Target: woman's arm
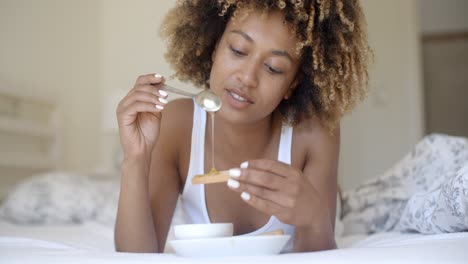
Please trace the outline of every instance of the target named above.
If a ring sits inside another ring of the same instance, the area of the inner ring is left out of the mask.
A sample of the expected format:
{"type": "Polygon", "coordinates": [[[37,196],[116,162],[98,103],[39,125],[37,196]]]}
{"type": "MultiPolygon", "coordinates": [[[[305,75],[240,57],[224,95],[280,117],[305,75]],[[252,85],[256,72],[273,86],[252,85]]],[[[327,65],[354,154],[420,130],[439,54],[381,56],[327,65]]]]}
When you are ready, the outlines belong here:
{"type": "Polygon", "coordinates": [[[307,136],[309,144],[308,155],[304,169],[303,174],[306,179],[313,187],[318,195],[316,199],[310,201],[309,212],[312,218],[309,225],[301,226],[296,227],[294,245],[295,252],[324,250],[337,248],[334,238],[334,231],[336,207],[337,185],[337,175],[339,155],[340,137],[340,131],[338,127],[331,136],[329,131],[322,127],[317,127],[307,136]]]}
{"type": "Polygon", "coordinates": [[[175,169],[170,167],[170,163],[167,158],[161,159],[165,156],[158,154],[165,144],[156,144],[161,146],[155,148],[150,166],[150,162],[143,159],[139,160],[124,160],[122,166],[121,187],[115,233],[116,250],[127,252],[143,252],[148,253],[163,252],[166,238],[169,228],[170,223],[176,204],[179,191],[179,184],[178,175],[175,169]]]}
{"type": "Polygon", "coordinates": [[[148,179],[150,159],[141,159],[123,160],[121,168],[121,184],[118,208],[117,217],[115,228],[115,243],[116,251],[131,252],[156,252],[158,246],[150,208],[148,185],[148,179]]]}
{"type": "Polygon", "coordinates": [[[176,160],[178,136],[177,120],[181,120],[173,117],[177,109],[171,103],[166,106],[163,114],[158,139],[149,157],[143,156],[131,159],[125,159],[122,164],[121,188],[115,232],[115,245],[117,251],[132,252],[160,252],[164,250],[165,241],[180,189],[180,180],[177,168],[176,160]]]}
{"type": "Polygon", "coordinates": [[[166,103],[167,94],[159,92],[159,85],[165,81],[162,77],[151,74],[147,74],[138,77],[133,88],[129,92],[120,102],[116,112],[119,128],[120,141],[124,157],[121,168],[121,186],[115,230],[115,245],[117,251],[149,252],[157,248],[157,242],[154,235],[149,207],[148,176],[150,165],[151,154],[158,139],[161,121],[161,113],[166,103]]]}

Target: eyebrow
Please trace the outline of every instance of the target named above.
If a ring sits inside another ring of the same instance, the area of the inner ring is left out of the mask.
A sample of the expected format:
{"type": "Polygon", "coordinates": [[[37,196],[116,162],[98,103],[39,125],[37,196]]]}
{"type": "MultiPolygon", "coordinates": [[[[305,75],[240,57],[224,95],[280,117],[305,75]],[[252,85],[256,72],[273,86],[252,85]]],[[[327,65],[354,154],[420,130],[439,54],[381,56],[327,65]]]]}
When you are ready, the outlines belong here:
{"type": "MultiPolygon", "coordinates": [[[[283,56],[287,58],[291,61],[293,61],[293,60],[289,53],[284,50],[273,50],[271,53],[274,55],[279,56],[283,56]]],[[[232,30],[231,33],[239,34],[240,35],[246,39],[249,42],[253,43],[254,41],[248,34],[242,31],[238,30],[232,30]]]]}

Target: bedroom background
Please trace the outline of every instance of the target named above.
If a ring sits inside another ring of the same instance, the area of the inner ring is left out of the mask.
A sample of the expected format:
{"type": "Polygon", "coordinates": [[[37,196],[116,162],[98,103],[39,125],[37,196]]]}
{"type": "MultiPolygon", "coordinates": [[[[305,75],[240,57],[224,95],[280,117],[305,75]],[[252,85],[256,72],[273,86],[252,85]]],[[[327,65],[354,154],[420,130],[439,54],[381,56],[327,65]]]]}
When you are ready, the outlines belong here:
{"type": "MultiPolygon", "coordinates": [[[[168,77],[173,72],[163,59],[164,45],[158,38],[158,27],[163,15],[175,3],[171,1],[140,0],[131,2],[122,0],[41,0],[0,0],[0,78],[1,82],[0,91],[30,95],[36,98],[51,98],[58,102],[56,156],[49,168],[20,168],[11,164],[0,163],[0,196],[4,195],[19,180],[36,172],[54,168],[82,173],[111,173],[116,169],[115,156],[118,151],[118,135],[114,114],[116,103],[133,84],[138,75],[156,71],[168,77]]],[[[468,22],[463,10],[468,10],[468,2],[463,0],[440,1],[436,0],[362,0],[367,18],[370,42],[375,54],[375,60],[370,72],[370,94],[366,101],[344,119],[342,127],[342,145],[339,178],[340,186],[346,190],[355,187],[364,180],[381,174],[404,155],[428,132],[448,132],[468,137],[466,125],[467,106],[460,99],[468,98],[466,74],[457,79],[444,75],[441,79],[434,79],[437,70],[433,65],[441,65],[434,54],[441,54],[442,49],[455,51],[445,40],[449,39],[456,40],[456,47],[466,53],[453,56],[466,64],[457,64],[458,73],[467,72],[466,61],[468,22]],[[433,117],[436,109],[449,109],[454,123],[438,125],[434,120],[450,120],[447,116],[433,117]],[[445,94],[437,94],[437,87],[429,86],[440,82],[451,85],[442,89],[445,94]],[[449,127],[453,124],[458,124],[459,128],[449,127]],[[428,58],[423,65],[423,56],[428,58]]],[[[0,159],[19,149],[25,149],[30,142],[21,140],[8,144],[4,133],[0,133],[0,159]]],[[[174,80],[170,83],[187,89],[191,86],[174,80]]],[[[0,100],[0,111],[6,111],[5,103],[0,100]]]]}

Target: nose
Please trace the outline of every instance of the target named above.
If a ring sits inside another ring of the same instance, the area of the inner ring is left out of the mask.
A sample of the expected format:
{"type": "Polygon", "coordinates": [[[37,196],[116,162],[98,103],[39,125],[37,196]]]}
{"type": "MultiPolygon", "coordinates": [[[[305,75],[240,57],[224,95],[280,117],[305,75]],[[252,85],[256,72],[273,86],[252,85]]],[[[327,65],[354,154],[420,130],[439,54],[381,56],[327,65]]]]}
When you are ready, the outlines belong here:
{"type": "Polygon", "coordinates": [[[259,63],[254,60],[255,59],[251,59],[246,61],[241,67],[239,77],[240,82],[245,86],[249,88],[256,87],[258,84],[258,77],[259,63]]]}

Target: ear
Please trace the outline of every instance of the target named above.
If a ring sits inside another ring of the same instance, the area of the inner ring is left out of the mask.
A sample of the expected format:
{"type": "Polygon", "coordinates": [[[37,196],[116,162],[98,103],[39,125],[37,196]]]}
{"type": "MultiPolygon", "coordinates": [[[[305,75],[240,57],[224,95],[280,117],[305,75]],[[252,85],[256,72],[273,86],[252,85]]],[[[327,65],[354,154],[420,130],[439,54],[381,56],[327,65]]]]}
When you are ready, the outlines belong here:
{"type": "Polygon", "coordinates": [[[288,100],[291,96],[299,84],[302,78],[302,76],[301,74],[297,74],[295,78],[291,84],[290,85],[284,96],[284,100],[288,100]]]}
{"type": "Polygon", "coordinates": [[[216,52],[218,45],[216,44],[215,48],[213,50],[211,58],[212,61],[211,62],[213,63],[215,59],[216,53],[216,52]]]}

